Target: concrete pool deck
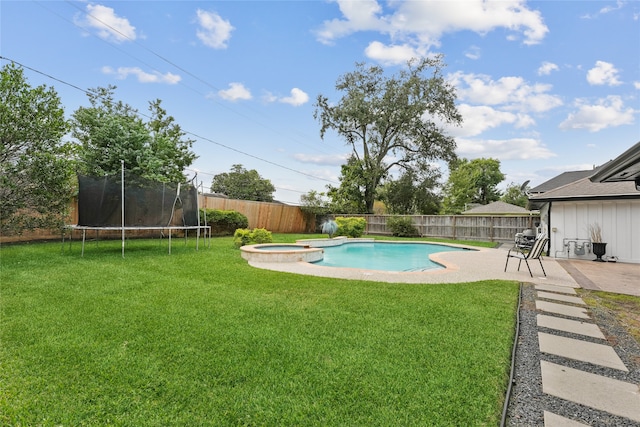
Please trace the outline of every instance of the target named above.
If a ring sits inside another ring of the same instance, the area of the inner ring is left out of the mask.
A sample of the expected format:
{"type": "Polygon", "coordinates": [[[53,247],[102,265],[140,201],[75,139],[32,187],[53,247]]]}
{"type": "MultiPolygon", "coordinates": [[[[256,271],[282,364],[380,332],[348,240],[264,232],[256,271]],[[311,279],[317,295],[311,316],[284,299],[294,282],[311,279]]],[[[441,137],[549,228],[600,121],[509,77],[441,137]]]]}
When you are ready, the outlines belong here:
{"type": "Polygon", "coordinates": [[[320,266],[304,262],[261,262],[249,261],[250,265],[257,268],[308,275],[356,280],[364,280],[395,283],[456,283],[498,279],[524,281],[539,284],[551,283],[559,286],[580,287],[575,279],[553,258],[544,258],[542,263],[547,274],[545,278],[537,260],[529,261],[533,277],[530,276],[524,261],[518,271],[518,260],[511,258],[506,272],[504,272],[507,251],[512,246],[504,245],[497,249],[484,248],[477,248],[467,251],[444,252],[432,255],[431,259],[445,266],[445,269],[417,272],[388,272],[382,271],[320,266]]]}

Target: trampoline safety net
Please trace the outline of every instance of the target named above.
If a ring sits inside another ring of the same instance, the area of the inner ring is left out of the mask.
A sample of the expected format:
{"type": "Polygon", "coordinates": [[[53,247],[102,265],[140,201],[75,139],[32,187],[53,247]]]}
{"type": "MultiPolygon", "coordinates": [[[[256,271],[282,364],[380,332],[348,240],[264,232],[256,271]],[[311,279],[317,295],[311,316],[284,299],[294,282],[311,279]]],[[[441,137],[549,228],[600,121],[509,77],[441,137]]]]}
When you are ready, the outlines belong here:
{"type": "MultiPolygon", "coordinates": [[[[125,171],[124,176],[124,227],[147,227],[198,226],[199,222],[197,189],[192,182],[178,184],[159,182],[145,179],[125,171]]],[[[122,197],[123,193],[122,174],[100,177],[78,175],[79,188],[78,201],[78,226],[93,227],[122,227],[122,197]]]]}

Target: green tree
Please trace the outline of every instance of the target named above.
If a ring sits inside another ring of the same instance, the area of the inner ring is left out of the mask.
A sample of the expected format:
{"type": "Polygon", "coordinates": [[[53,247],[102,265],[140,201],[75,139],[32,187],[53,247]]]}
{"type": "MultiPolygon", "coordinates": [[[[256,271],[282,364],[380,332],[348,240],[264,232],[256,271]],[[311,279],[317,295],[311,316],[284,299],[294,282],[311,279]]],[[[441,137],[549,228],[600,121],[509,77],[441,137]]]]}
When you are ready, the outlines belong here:
{"type": "Polygon", "coordinates": [[[211,191],[224,194],[231,198],[235,199],[255,201],[272,202],[275,189],[270,180],[262,178],[256,170],[247,170],[240,164],[236,164],[231,167],[231,172],[218,174],[214,176],[211,187],[211,191]]]}
{"type": "Polygon", "coordinates": [[[31,87],[24,76],[23,69],[13,64],[8,64],[0,69],[0,232],[5,233],[18,233],[36,228],[55,228],[63,225],[68,211],[73,188],[73,176],[72,145],[62,141],[68,129],[60,99],[55,90],[45,86],[31,87]]]}
{"type": "Polygon", "coordinates": [[[113,95],[116,87],[111,86],[91,90],[88,95],[91,106],[78,108],[72,115],[72,135],[82,144],[79,153],[79,170],[83,173],[99,176],[119,173],[123,159],[126,169],[142,177],[163,182],[184,182],[184,168],[190,165],[197,156],[190,150],[194,141],[186,138],[185,134],[161,106],[161,100],[156,100],[149,103],[150,120],[145,123],[136,110],[121,101],[115,101],[113,95]]]}
{"type": "Polygon", "coordinates": [[[377,188],[393,166],[403,169],[420,169],[426,167],[429,161],[440,160],[452,161],[455,157],[455,140],[443,132],[438,122],[458,124],[463,120],[455,105],[455,88],[442,76],[443,60],[441,56],[435,57],[409,61],[406,69],[401,70],[398,75],[389,77],[380,66],[366,66],[362,63],[356,64],[356,70],[342,76],[337,80],[336,89],[344,94],[338,102],[333,102],[323,95],[319,95],[315,104],[314,118],[321,123],[320,135],[323,139],[327,131],[333,130],[346,141],[357,161],[353,166],[361,169],[362,189],[366,212],[372,212],[377,188]],[[424,76],[429,71],[431,76],[424,76]]]}
{"type": "Polygon", "coordinates": [[[504,202],[523,207],[526,207],[528,202],[528,197],[526,193],[528,180],[527,182],[521,185],[514,183],[509,184],[505,190],[500,200],[504,202]]]}
{"type": "Polygon", "coordinates": [[[341,166],[340,186],[338,188],[327,184],[327,194],[330,199],[330,210],[335,213],[351,214],[362,213],[368,213],[365,194],[366,190],[366,184],[365,171],[361,164],[361,160],[352,155],[348,159],[347,163],[341,166]]]}
{"type": "Polygon", "coordinates": [[[448,214],[457,214],[463,211],[468,203],[476,203],[484,205],[499,200],[501,194],[497,187],[505,178],[504,174],[500,171],[500,161],[496,159],[488,159],[482,158],[473,160],[461,159],[450,164],[450,174],[444,188],[443,209],[443,213],[448,214]]]}
{"type": "Polygon", "coordinates": [[[325,193],[319,192],[315,190],[311,190],[306,194],[300,195],[300,207],[303,212],[313,215],[319,216],[326,215],[329,211],[329,202],[325,198],[325,193]]]}
{"type": "Polygon", "coordinates": [[[396,180],[386,182],[381,188],[379,195],[380,200],[384,202],[386,207],[391,214],[403,215],[418,214],[429,215],[438,213],[440,209],[440,197],[436,191],[439,186],[438,181],[440,174],[436,169],[429,169],[420,174],[412,170],[407,170],[396,180]]]}

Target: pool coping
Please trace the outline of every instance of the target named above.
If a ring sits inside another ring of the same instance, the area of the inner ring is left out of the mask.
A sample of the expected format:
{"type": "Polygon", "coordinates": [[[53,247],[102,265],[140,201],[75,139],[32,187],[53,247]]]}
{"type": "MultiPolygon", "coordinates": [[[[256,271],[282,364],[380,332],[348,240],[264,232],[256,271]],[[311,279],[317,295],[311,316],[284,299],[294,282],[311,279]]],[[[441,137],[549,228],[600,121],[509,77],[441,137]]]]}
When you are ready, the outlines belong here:
{"type": "MultiPolygon", "coordinates": [[[[432,261],[442,264],[445,268],[441,269],[410,272],[390,272],[338,267],[326,267],[304,262],[262,262],[248,261],[252,267],[290,273],[342,279],[397,283],[450,283],[473,282],[484,280],[512,280],[543,284],[553,283],[560,286],[579,287],[577,283],[555,259],[546,257],[542,260],[547,275],[543,276],[539,264],[535,261],[530,264],[534,277],[530,277],[529,272],[524,264],[518,272],[518,262],[511,261],[505,273],[505,266],[506,254],[510,246],[505,245],[498,248],[486,248],[452,244],[445,244],[472,250],[464,251],[442,252],[430,255],[432,261]]],[[[440,244],[444,243],[426,241],[423,243],[440,244]]]]}

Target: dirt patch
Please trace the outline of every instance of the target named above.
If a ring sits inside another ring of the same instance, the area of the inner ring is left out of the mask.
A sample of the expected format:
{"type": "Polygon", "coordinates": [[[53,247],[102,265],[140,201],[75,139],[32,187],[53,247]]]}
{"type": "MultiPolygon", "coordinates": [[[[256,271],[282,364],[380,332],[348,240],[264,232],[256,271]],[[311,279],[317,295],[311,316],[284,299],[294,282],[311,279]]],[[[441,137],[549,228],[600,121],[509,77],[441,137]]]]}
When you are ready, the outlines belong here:
{"type": "Polygon", "coordinates": [[[586,304],[596,310],[604,310],[609,311],[637,342],[640,343],[640,297],[627,295],[617,294],[599,291],[587,290],[581,290],[581,295],[586,304]]]}

